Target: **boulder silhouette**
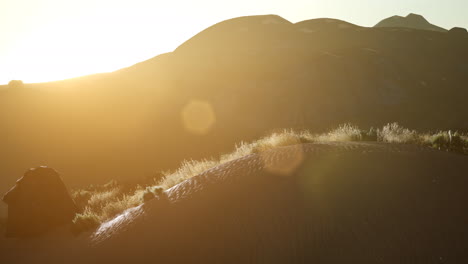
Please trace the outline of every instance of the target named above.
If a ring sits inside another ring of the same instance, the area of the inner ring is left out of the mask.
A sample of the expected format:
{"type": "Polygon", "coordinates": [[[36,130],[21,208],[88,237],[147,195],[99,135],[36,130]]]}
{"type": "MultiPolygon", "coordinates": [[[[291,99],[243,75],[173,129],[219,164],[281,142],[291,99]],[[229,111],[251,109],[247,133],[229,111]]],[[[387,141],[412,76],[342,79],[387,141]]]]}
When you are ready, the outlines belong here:
{"type": "Polygon", "coordinates": [[[8,206],[8,215],[6,237],[31,237],[41,235],[57,227],[71,222],[78,210],[58,172],[51,168],[44,166],[32,168],[25,172],[24,176],[17,181],[14,187],[4,195],[3,200],[8,206]]]}

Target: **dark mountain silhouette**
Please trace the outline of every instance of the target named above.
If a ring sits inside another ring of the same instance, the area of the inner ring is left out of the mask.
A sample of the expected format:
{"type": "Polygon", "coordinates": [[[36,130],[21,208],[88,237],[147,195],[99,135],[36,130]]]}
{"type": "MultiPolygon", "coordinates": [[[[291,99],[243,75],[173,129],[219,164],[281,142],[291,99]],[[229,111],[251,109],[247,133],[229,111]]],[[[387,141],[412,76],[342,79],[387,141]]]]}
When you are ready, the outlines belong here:
{"type": "Polygon", "coordinates": [[[396,121],[407,127],[422,130],[437,130],[441,129],[468,130],[466,100],[468,96],[468,37],[462,35],[412,29],[386,28],[368,28],[333,19],[313,19],[294,24],[278,16],[269,15],[237,18],[224,21],[206,29],[184,43],[173,52],[160,55],[119,71],[48,83],[25,84],[23,89],[0,89],[0,174],[5,182],[1,188],[13,185],[14,181],[26,167],[48,165],[60,171],[66,184],[101,183],[110,179],[131,179],[154,176],[157,171],[174,168],[185,158],[197,159],[213,156],[229,151],[236,142],[252,140],[274,130],[285,128],[306,129],[317,132],[327,130],[345,122],[352,122],[363,128],[396,121]],[[192,100],[203,101],[211,107],[216,120],[206,134],[195,134],[185,129],[183,122],[184,107],[192,100]]]}
{"type": "Polygon", "coordinates": [[[399,16],[393,16],[385,19],[376,24],[374,27],[380,27],[403,28],[407,28],[424,30],[428,30],[442,32],[446,32],[447,30],[441,27],[432,24],[426,20],[423,16],[416,14],[411,13],[405,17],[399,16]]]}

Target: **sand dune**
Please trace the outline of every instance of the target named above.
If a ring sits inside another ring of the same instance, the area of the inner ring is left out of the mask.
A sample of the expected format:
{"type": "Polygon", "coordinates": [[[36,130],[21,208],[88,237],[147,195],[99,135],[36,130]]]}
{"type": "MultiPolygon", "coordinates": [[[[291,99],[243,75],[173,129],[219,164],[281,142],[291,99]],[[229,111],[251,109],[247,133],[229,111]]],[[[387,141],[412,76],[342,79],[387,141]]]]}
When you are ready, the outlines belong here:
{"type": "Polygon", "coordinates": [[[417,146],[359,142],[361,143],[315,143],[282,147],[258,154],[253,154],[216,167],[177,185],[167,191],[168,202],[155,199],[128,211],[101,226],[95,233],[72,238],[58,232],[47,238],[24,241],[10,241],[9,247],[3,247],[2,258],[18,263],[43,260],[53,263],[251,263],[363,263],[435,263],[467,260],[466,247],[468,240],[467,213],[468,157],[417,146]]]}
{"type": "Polygon", "coordinates": [[[468,157],[414,146],[370,143],[319,143],[278,148],[263,154],[254,154],[217,167],[167,190],[170,204],[154,200],[134,209],[102,226],[92,237],[98,262],[112,259],[149,263],[157,260],[163,263],[314,263],[333,263],[352,260],[361,263],[407,263],[436,263],[442,260],[458,261],[466,257],[468,208],[466,203],[468,182],[468,157]]]}

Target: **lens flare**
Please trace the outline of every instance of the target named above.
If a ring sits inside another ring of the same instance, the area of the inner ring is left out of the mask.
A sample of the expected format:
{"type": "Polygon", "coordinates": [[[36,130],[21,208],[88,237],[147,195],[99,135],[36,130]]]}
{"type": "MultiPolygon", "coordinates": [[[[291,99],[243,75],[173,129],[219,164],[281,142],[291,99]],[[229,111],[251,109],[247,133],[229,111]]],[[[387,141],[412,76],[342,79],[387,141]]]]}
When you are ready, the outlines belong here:
{"type": "Polygon", "coordinates": [[[275,157],[274,159],[271,159],[268,154],[260,153],[260,155],[265,165],[265,169],[272,173],[282,176],[288,176],[294,173],[299,167],[303,162],[304,158],[304,154],[302,145],[296,145],[291,147],[293,149],[279,157],[275,157]]]}
{"type": "Polygon", "coordinates": [[[184,106],[181,113],[182,122],[185,128],[188,132],[196,134],[201,135],[207,134],[212,128],[216,121],[216,117],[212,105],[208,102],[200,100],[192,100],[184,106]]]}

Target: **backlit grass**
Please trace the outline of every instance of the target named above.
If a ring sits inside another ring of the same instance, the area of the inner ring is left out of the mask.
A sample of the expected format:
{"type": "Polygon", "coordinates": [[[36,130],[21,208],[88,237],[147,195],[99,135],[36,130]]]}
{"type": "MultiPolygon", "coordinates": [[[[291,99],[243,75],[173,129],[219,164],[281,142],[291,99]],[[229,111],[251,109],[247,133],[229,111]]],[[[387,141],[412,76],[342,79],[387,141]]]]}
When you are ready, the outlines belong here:
{"type": "Polygon", "coordinates": [[[232,152],[221,156],[217,159],[207,159],[198,161],[192,160],[183,161],[177,170],[170,172],[162,172],[163,176],[161,179],[155,179],[155,184],[147,186],[125,186],[116,182],[111,182],[101,186],[91,186],[87,188],[75,190],[72,193],[74,199],[83,213],[78,214],[73,222],[74,233],[92,230],[101,223],[113,218],[127,209],[137,206],[158,196],[164,191],[180,183],[205,171],[222,164],[251,154],[264,152],[277,147],[316,142],[373,141],[393,143],[422,145],[445,151],[451,151],[463,154],[468,154],[468,136],[459,132],[441,131],[430,133],[421,133],[402,127],[396,123],[390,123],[379,129],[371,128],[367,130],[363,130],[351,124],[345,124],[326,133],[314,134],[308,131],[300,131],[286,130],[272,134],[250,143],[242,142],[235,146],[232,152]]]}

